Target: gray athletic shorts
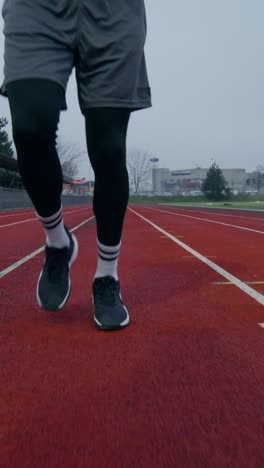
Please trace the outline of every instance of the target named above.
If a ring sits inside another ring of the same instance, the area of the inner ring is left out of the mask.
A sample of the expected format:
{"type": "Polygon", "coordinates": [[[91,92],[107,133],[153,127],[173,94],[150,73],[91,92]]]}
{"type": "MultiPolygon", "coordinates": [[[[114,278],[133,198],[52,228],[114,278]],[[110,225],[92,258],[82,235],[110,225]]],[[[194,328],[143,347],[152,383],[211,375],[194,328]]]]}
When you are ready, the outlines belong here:
{"type": "MultiPolygon", "coordinates": [[[[133,110],[151,107],[151,96],[146,67],[144,52],[146,33],[146,18],[144,0],[5,0],[2,11],[4,21],[5,51],[4,83],[0,93],[6,95],[5,85],[16,80],[37,78],[51,80],[58,83],[66,90],[67,83],[73,68],[75,67],[80,107],[82,111],[92,107],[121,107],[133,110]]],[[[62,108],[67,108],[66,101],[62,108]]]]}

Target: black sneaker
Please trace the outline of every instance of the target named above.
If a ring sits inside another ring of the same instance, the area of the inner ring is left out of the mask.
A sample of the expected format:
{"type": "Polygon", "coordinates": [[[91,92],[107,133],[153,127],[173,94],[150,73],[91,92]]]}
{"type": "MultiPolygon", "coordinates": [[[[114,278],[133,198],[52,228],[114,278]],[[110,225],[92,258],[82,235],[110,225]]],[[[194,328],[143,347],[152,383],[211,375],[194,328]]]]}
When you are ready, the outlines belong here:
{"type": "Polygon", "coordinates": [[[37,287],[37,300],[39,305],[46,310],[59,310],[64,306],[70,296],[71,288],[70,276],[69,271],[71,266],[76,259],[78,254],[78,243],[76,237],[67,230],[66,226],[65,228],[70,240],[70,246],[63,248],[57,248],[46,246],[45,250],[46,254],[45,262],[41,273],[39,279],[37,287]]]}
{"type": "Polygon", "coordinates": [[[124,305],[120,293],[120,283],[110,276],[106,276],[104,277],[95,279],[93,285],[93,301],[95,308],[94,321],[96,328],[103,330],[115,330],[123,328],[129,324],[129,315],[128,311],[124,305]]]}

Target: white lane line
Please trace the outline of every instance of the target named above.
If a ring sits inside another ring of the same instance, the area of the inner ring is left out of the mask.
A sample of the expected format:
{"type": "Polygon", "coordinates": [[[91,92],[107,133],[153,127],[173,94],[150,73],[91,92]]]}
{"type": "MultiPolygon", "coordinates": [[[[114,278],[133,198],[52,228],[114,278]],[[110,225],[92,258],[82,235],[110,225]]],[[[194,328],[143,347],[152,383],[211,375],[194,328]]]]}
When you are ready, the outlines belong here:
{"type": "MultiPolygon", "coordinates": [[[[43,246],[38,249],[34,251],[30,254],[26,256],[21,259],[0,272],[0,278],[2,278],[10,273],[25,263],[30,260],[43,251],[44,251],[45,247],[46,246],[43,246]]],[[[94,218],[94,216],[92,216],[92,217],[84,221],[70,230],[72,232],[76,231],[78,229],[94,218]]]]}
{"type": "Polygon", "coordinates": [[[29,222],[34,221],[38,220],[36,219],[38,218],[31,218],[21,221],[8,224],[2,225],[0,225],[0,228],[10,227],[16,225],[29,222]]]}
{"type": "MultiPolygon", "coordinates": [[[[194,256],[192,255],[187,255],[189,256],[185,255],[187,256],[182,256],[182,258],[194,258],[194,256]]],[[[207,258],[216,258],[216,256],[204,256],[207,258]]]]}
{"type": "MultiPolygon", "coordinates": [[[[0,228],[10,227],[16,225],[28,222],[34,221],[38,221],[38,218],[36,217],[32,218],[30,218],[25,220],[12,223],[3,225],[0,225],[0,228]]],[[[87,210],[87,208],[82,208],[84,209],[73,210],[71,211],[67,211],[63,213],[64,216],[68,214],[75,213],[81,211],[87,210]]]]}
{"type": "Polygon", "coordinates": [[[163,213],[171,214],[175,216],[185,217],[188,218],[192,219],[199,220],[215,224],[223,225],[228,227],[232,227],[238,229],[252,232],[262,234],[264,234],[264,231],[257,230],[236,225],[224,223],[219,221],[211,220],[206,218],[202,218],[193,216],[189,216],[189,215],[172,212],[164,210],[161,210],[144,206],[145,209],[147,209],[160,212],[163,213]]]}
{"type": "MultiPolygon", "coordinates": [[[[247,213],[256,213],[263,214],[264,210],[262,209],[244,208],[232,207],[226,208],[215,206],[214,207],[210,206],[199,206],[198,204],[197,208],[205,209],[210,210],[215,210],[222,211],[226,213],[227,211],[231,213],[232,211],[235,212],[239,211],[247,213]]],[[[187,206],[186,204],[182,204],[166,203],[156,203],[160,206],[172,206],[176,208],[194,208],[194,205],[191,205],[187,206]]]]}
{"type": "MultiPolygon", "coordinates": [[[[259,285],[263,285],[264,283],[264,281],[244,281],[245,284],[259,285]]],[[[211,284],[216,285],[232,285],[232,283],[230,282],[223,282],[213,281],[215,282],[211,282],[211,284]]]]}
{"type": "Polygon", "coordinates": [[[234,215],[222,213],[215,213],[208,211],[203,211],[198,209],[196,210],[192,210],[187,207],[182,207],[185,208],[186,208],[187,211],[193,213],[198,213],[206,214],[212,216],[218,216],[236,218],[250,220],[254,220],[262,222],[264,222],[264,218],[249,217],[243,216],[234,215]]]}
{"type": "MultiPolygon", "coordinates": [[[[159,238],[168,239],[167,236],[162,236],[159,238]]],[[[177,238],[182,238],[185,236],[174,236],[177,238]]],[[[169,231],[168,230],[168,232],[169,232],[169,231]]]]}
{"type": "Polygon", "coordinates": [[[132,212],[137,216],[142,219],[153,227],[158,231],[165,235],[185,250],[200,260],[226,279],[231,282],[241,290],[262,305],[264,305],[264,296],[243,282],[238,278],[234,276],[215,263],[210,260],[181,241],[151,221],[130,208],[131,213],[132,212]]]}
{"type": "Polygon", "coordinates": [[[22,211],[18,213],[16,212],[10,211],[10,214],[5,214],[7,213],[4,211],[5,212],[0,212],[0,219],[7,217],[11,217],[20,216],[30,215],[34,213],[34,210],[32,209],[30,210],[22,211]],[[4,214],[2,213],[6,213],[4,214]]]}
{"type": "MultiPolygon", "coordinates": [[[[9,213],[11,214],[6,214],[6,212],[5,211],[1,212],[0,213],[0,219],[5,218],[9,218],[17,216],[24,216],[28,214],[29,215],[34,214],[34,208],[22,211],[21,209],[18,214],[15,210],[15,213],[11,211],[9,213]],[[4,212],[5,214],[3,214],[4,212]]],[[[70,207],[65,207],[67,208],[63,208],[63,212],[66,213],[68,212],[66,210],[70,207]]],[[[79,209],[75,210],[73,211],[79,211],[79,209]]],[[[81,209],[83,209],[82,207],[81,209]]]]}

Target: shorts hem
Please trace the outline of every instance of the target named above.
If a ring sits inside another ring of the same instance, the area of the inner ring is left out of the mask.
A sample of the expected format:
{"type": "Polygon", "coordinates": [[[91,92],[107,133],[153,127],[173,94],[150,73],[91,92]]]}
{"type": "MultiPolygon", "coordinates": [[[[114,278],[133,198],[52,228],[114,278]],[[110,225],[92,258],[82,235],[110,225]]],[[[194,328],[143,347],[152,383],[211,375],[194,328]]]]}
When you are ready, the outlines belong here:
{"type": "MultiPolygon", "coordinates": [[[[51,78],[50,77],[46,77],[42,75],[28,75],[26,76],[21,76],[17,78],[13,78],[8,80],[5,80],[0,88],[0,95],[7,97],[7,94],[6,85],[18,81],[25,80],[42,79],[40,80],[50,81],[59,85],[63,88],[65,94],[66,90],[65,86],[60,80],[51,78]]],[[[65,99],[64,98],[64,102],[61,107],[61,110],[67,110],[67,104],[65,99]]]]}
{"type": "Polygon", "coordinates": [[[150,101],[136,101],[130,102],[132,101],[112,100],[109,100],[105,101],[94,101],[89,103],[85,105],[80,106],[81,108],[81,112],[84,114],[86,110],[94,108],[124,108],[129,109],[132,111],[134,111],[146,109],[152,107],[152,102],[150,101]]]}

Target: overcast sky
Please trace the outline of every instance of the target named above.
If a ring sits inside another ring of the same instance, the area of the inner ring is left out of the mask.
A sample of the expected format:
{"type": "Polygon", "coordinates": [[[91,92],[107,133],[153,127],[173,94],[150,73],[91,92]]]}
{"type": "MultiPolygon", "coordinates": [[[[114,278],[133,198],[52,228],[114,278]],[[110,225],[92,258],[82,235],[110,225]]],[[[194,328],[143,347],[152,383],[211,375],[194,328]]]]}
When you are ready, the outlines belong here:
{"type": "MultiPolygon", "coordinates": [[[[191,168],[198,165],[208,168],[212,158],[223,168],[231,168],[238,167],[253,170],[257,164],[264,164],[264,0],[162,0],[146,0],[148,23],[148,34],[146,48],[146,54],[153,99],[152,109],[134,113],[131,120],[128,135],[128,149],[137,148],[156,156],[160,159],[159,166],[174,169],[191,168]]],[[[67,99],[69,110],[61,114],[60,138],[66,142],[75,142],[85,149],[85,142],[83,118],[78,108],[76,88],[73,73],[67,89],[67,99]]],[[[6,99],[0,97],[0,116],[10,117],[6,99]]],[[[3,48],[4,38],[2,33],[0,39],[0,81],[3,77],[3,48]]],[[[88,175],[88,163],[82,167],[83,176],[88,175]]],[[[2,31],[3,23],[1,19],[0,27],[2,31]]],[[[1,8],[4,0],[0,0],[1,8]]]]}

